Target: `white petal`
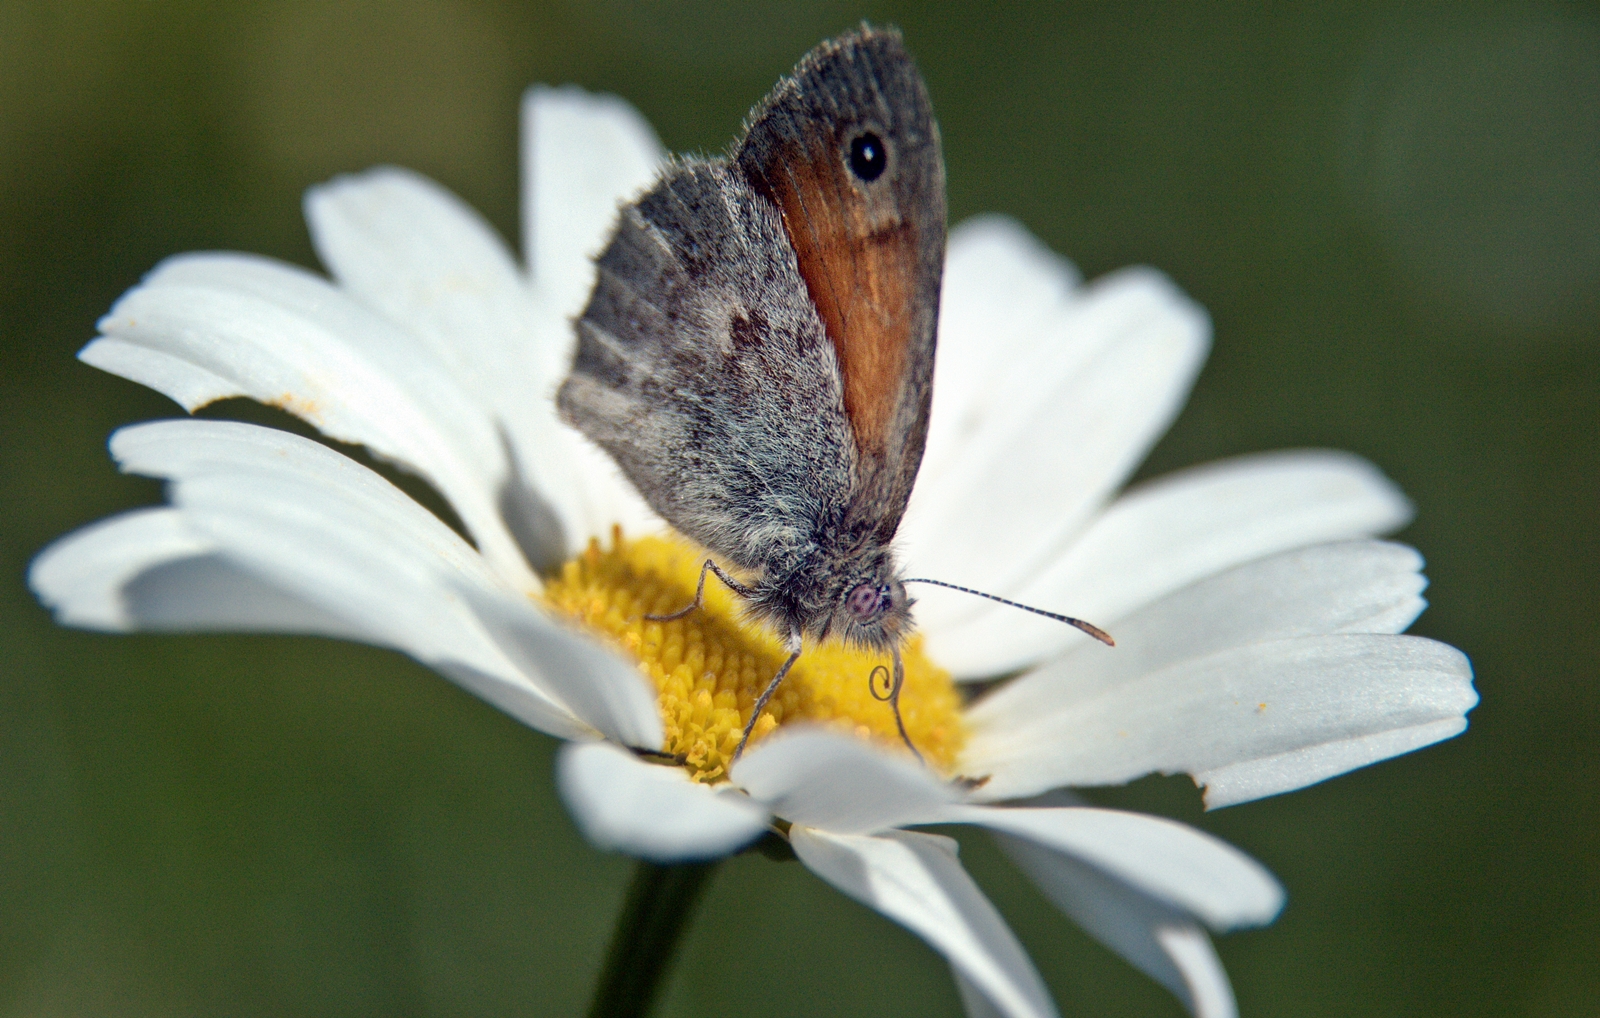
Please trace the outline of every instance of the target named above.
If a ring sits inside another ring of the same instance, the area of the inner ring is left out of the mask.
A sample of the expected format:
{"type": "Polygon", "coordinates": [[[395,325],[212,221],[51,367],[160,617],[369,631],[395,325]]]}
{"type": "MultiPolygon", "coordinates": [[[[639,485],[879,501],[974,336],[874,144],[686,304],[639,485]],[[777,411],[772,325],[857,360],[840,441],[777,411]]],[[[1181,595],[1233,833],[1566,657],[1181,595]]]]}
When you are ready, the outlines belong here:
{"type": "Polygon", "coordinates": [[[137,613],[125,602],[122,586],[150,568],[209,555],[214,549],[213,545],[184,528],[177,514],[167,508],[135,511],[95,523],[51,544],[34,559],[29,570],[29,585],[53,612],[59,624],[106,631],[126,631],[138,628],[137,613]]]}
{"type": "Polygon", "coordinates": [[[313,634],[353,640],[362,637],[344,621],[262,582],[221,556],[214,544],[185,527],[180,513],[170,509],[148,509],[126,513],[86,527],[50,545],[30,566],[29,584],[62,625],[109,631],[260,631],[313,634]]]}
{"type": "Polygon", "coordinates": [[[1197,1018],[1236,1018],[1237,1006],[1227,975],[1207,933],[1194,923],[1162,925],[1155,930],[1155,937],[1181,974],[1186,992],[1175,992],[1197,1018]]]}
{"type": "Polygon", "coordinates": [[[951,972],[954,981],[967,1018],[1003,1018],[1003,1012],[974,984],[963,976],[959,970],[952,967],[951,972]]]}
{"type": "MultiPolygon", "coordinates": [[[[1209,346],[1209,324],[1203,312],[1156,272],[1137,268],[1116,273],[1092,284],[1049,333],[1009,362],[992,398],[973,411],[964,446],[943,470],[921,480],[899,534],[907,572],[1004,595],[1021,588],[1052,563],[1094,512],[1129,475],[1180,409],[1209,346]]],[[[919,622],[933,634],[942,634],[962,618],[983,614],[991,603],[933,588],[917,588],[919,622]]]]}
{"type": "Polygon", "coordinates": [[[947,820],[975,824],[1031,841],[1095,866],[1153,898],[1194,915],[1218,930],[1269,923],[1280,912],[1284,898],[1282,888],[1269,872],[1239,850],[1203,832],[1171,820],[1134,813],[1084,807],[1051,808],[962,806],[949,809],[947,820]]]}
{"type": "MultiPolygon", "coordinates": [[[[665,154],[648,124],[630,105],[615,96],[590,94],[574,87],[553,89],[535,85],[523,98],[523,185],[524,245],[537,311],[533,391],[551,395],[570,369],[575,338],[571,322],[581,311],[594,283],[593,257],[601,250],[615,222],[618,206],[654,180],[665,154]]],[[[548,448],[542,448],[537,463],[523,463],[524,474],[543,491],[553,492],[574,546],[588,536],[607,535],[614,523],[631,533],[650,533],[663,527],[604,452],[570,428],[561,425],[548,448]]]]}
{"type": "Polygon", "coordinates": [[[154,347],[143,341],[131,342],[111,336],[101,336],[80,350],[78,358],[91,366],[161,392],[191,412],[219,399],[241,394],[245,392],[225,367],[214,372],[203,367],[185,352],[173,353],[154,347]]]}
{"type": "Polygon", "coordinates": [[[962,757],[965,771],[992,776],[977,794],[991,800],[1019,797],[1062,786],[1121,783],[1149,773],[1217,774],[1230,780],[1229,802],[1292,790],[1381,758],[1380,754],[1408,751],[1459,731],[1462,717],[1477,701],[1466,656],[1446,645],[1413,636],[1333,635],[1297,638],[1240,647],[1181,662],[1117,686],[1020,729],[978,731],[962,757]]]}
{"type": "Polygon", "coordinates": [[[1116,648],[1109,650],[1096,643],[1078,647],[993,692],[972,707],[967,717],[976,730],[1002,738],[1117,686],[1182,661],[1253,643],[1333,633],[1396,633],[1406,628],[1423,609],[1422,557],[1406,546],[1376,541],[1348,541],[1294,550],[1252,562],[1197,582],[1143,608],[1116,625],[1116,648]]]}
{"type": "MultiPolygon", "coordinates": [[[[1003,388],[1009,366],[1038,347],[1040,337],[1049,333],[1080,298],[1081,276],[1069,261],[1049,250],[1015,220],[1001,215],[983,215],[963,222],[950,231],[941,300],[934,389],[927,444],[917,481],[921,487],[937,487],[945,470],[981,427],[990,408],[1008,397],[1003,388]]],[[[1096,338],[1080,332],[1061,338],[1087,343],[1096,338]]]]}
{"type": "Polygon", "coordinates": [[[179,495],[185,516],[195,527],[228,547],[228,555],[265,580],[344,618],[370,642],[406,652],[527,725],[560,737],[592,737],[596,729],[557,696],[547,673],[527,668],[522,661],[508,662],[503,651],[485,638],[481,627],[443,587],[443,580],[425,567],[425,552],[382,547],[396,560],[384,562],[378,541],[353,540],[355,531],[326,506],[309,503],[316,492],[283,484],[278,490],[307,508],[304,518],[291,518],[282,505],[267,505],[268,512],[253,513],[246,499],[264,500],[265,489],[246,478],[221,477],[182,484],[179,495]]]}
{"type": "Polygon", "coordinates": [[[381,477],[333,450],[285,432],[229,422],[181,420],[125,428],[112,436],[112,450],[127,471],[171,479],[170,496],[184,526],[239,571],[344,623],[346,635],[406,652],[531,726],[564,737],[594,734],[594,729],[575,718],[543,684],[541,676],[520,673],[490,639],[460,595],[462,589],[505,591],[504,585],[459,536],[381,477]]]}
{"type": "MultiPolygon", "coordinates": [[[[1116,624],[1139,607],[1205,576],[1284,550],[1379,533],[1399,527],[1411,517],[1411,507],[1400,491],[1371,464],[1350,454],[1326,451],[1299,451],[1240,457],[1173,474],[1129,491],[1100,515],[1064,556],[1019,590],[997,592],[1028,604],[1084,618],[1117,635],[1116,624]]],[[[929,634],[929,653],[962,676],[995,675],[1050,656],[1089,639],[1070,627],[988,602],[966,622],[929,634]]]]}
{"type": "MultiPolygon", "coordinates": [[[[479,555],[440,520],[379,475],[346,456],[320,444],[280,430],[227,421],[169,420],[125,427],[114,433],[109,442],[110,452],[125,472],[174,481],[174,493],[183,494],[185,484],[220,477],[246,476],[319,490],[315,503],[327,502],[332,509],[350,509],[363,514],[358,521],[369,529],[368,540],[398,540],[425,546],[445,570],[476,578],[489,576],[479,555]]],[[[275,495],[270,502],[287,504],[290,500],[275,495]]]]}
{"type": "Polygon", "coordinates": [[[574,463],[575,434],[557,418],[553,395],[560,376],[550,377],[541,343],[569,348],[570,321],[543,322],[526,279],[492,229],[467,204],[426,178],[393,167],[341,178],[307,193],[307,214],[320,256],[343,287],[393,322],[416,333],[463,388],[490,411],[515,457],[516,470],[500,490],[501,511],[533,562],[542,568],[556,565],[589,536],[607,531],[613,522],[642,530],[658,526],[607,461],[598,469],[581,450],[574,463]]]}
{"type": "MultiPolygon", "coordinates": [[[[575,87],[555,88],[536,86],[525,92],[522,104],[524,247],[531,275],[544,299],[551,302],[553,315],[564,317],[578,315],[594,281],[592,258],[600,251],[615,221],[619,203],[632,197],[654,179],[665,154],[649,125],[630,105],[616,96],[591,94],[575,87]]],[[[570,341],[565,349],[549,351],[545,378],[558,378],[570,366],[570,341]]]]}
{"type": "Polygon", "coordinates": [[[268,484],[244,475],[212,477],[179,485],[174,493],[187,522],[225,547],[228,558],[267,582],[344,619],[367,642],[404,651],[525,724],[558,737],[592,737],[596,731],[553,694],[544,674],[525,670],[507,660],[445,584],[456,577],[438,574],[427,548],[407,548],[385,535],[351,525],[351,514],[327,502],[316,503],[317,490],[280,482],[268,484]],[[279,495],[286,501],[274,503],[270,495],[279,495]]]}
{"type": "Polygon", "coordinates": [[[793,822],[838,833],[866,834],[908,824],[934,822],[945,807],[960,800],[960,795],[926,768],[907,758],[891,754],[853,736],[816,728],[778,732],[750,749],[732,768],[732,779],[775,814],[793,822]]]}
{"type": "Polygon", "coordinates": [[[1187,913],[1141,892],[1108,873],[1078,859],[1026,840],[1005,835],[996,835],[1003,849],[1058,907],[1096,939],[1174,993],[1197,1018],[1236,1018],[1237,1008],[1229,981],[1205,931],[1187,913]]]}
{"type": "Polygon", "coordinates": [[[464,585],[461,591],[502,651],[525,674],[539,677],[543,688],[610,740],[631,748],[658,749],[665,738],[654,691],[638,669],[594,640],[574,633],[534,609],[526,599],[464,585]]]}
{"type": "MultiPolygon", "coordinates": [[[[524,276],[501,241],[475,211],[451,193],[419,175],[395,167],[380,167],[358,175],[346,175],[306,192],[306,214],[317,253],[341,287],[394,324],[415,334],[460,386],[492,414],[526,474],[542,448],[546,457],[562,455],[550,433],[557,429],[549,380],[537,377],[533,303],[524,276]]],[[[505,505],[536,497],[529,486],[508,483],[502,493],[503,510],[533,562],[548,566],[565,555],[568,538],[561,524],[567,521],[538,505],[505,505]]],[[[559,502],[561,491],[547,486],[545,499],[559,502]]]]}
{"type": "MultiPolygon", "coordinates": [[[[387,575],[375,577],[383,586],[382,595],[339,596],[338,576],[329,584],[320,573],[284,583],[282,576],[261,576],[230,555],[223,544],[192,530],[183,510],[161,509],[126,513],[63,538],[41,553],[30,573],[30,584],[62,624],[113,631],[248,631],[319,635],[391,647],[424,661],[460,685],[532,727],[563,737],[591,736],[594,731],[537,690],[502,659],[483,660],[492,650],[478,633],[455,631],[444,648],[426,644],[431,631],[397,632],[390,620],[451,612],[455,605],[437,603],[438,588],[411,589],[387,575]],[[375,606],[384,621],[375,625],[362,606],[375,606]],[[305,595],[306,588],[331,597],[321,602],[305,595]]],[[[269,535],[275,548],[288,553],[298,541],[281,534],[269,535]]]]}
{"type": "Polygon", "coordinates": [[[1416,725],[1338,741],[1332,741],[1281,754],[1199,771],[1194,776],[1197,783],[1206,787],[1204,799],[1207,808],[1219,808],[1307,786],[1348,771],[1413,751],[1460,734],[1468,726],[1465,717],[1450,717],[1416,725]]]}
{"type": "Polygon", "coordinates": [[[1020,944],[991,904],[958,863],[954,842],[945,837],[895,830],[882,835],[838,835],[795,824],[789,838],[798,858],[812,871],[845,894],[909,928],[923,938],[994,1004],[1000,1014],[1016,1018],[1034,1018],[1058,1014],[1043,984],[1020,944]]]}
{"type": "MultiPolygon", "coordinates": [[[[651,510],[607,453],[575,429],[556,419],[553,398],[548,409],[555,426],[535,463],[519,463],[521,485],[535,491],[556,510],[564,527],[569,555],[578,552],[590,537],[609,538],[615,526],[631,537],[665,530],[666,524],[651,510]]],[[[563,321],[563,328],[570,330],[570,321],[563,321]]]]}
{"type": "Polygon", "coordinates": [[[407,169],[381,167],[341,177],[307,191],[304,207],[316,251],[342,289],[395,324],[414,332],[466,389],[498,411],[510,391],[528,384],[527,346],[531,314],[526,282],[502,241],[474,210],[441,186],[407,169]]]}
{"type": "Polygon", "coordinates": [[[528,585],[538,584],[499,515],[498,497],[508,471],[503,445],[491,422],[416,337],[364,309],[323,279],[294,267],[250,255],[202,254],[170,258],[121,299],[100,323],[103,336],[79,353],[86,362],[163,391],[190,410],[222,397],[248,396],[299,415],[330,437],[366,445],[381,456],[402,462],[427,479],[451,502],[487,557],[508,577],[528,585]]]}
{"type": "Polygon", "coordinates": [[[605,743],[570,743],[562,747],[558,760],[558,790],[585,836],[598,847],[662,863],[709,858],[730,854],[760,836],[767,827],[767,811],[732,789],[718,790],[693,782],[682,768],[647,764],[620,747],[605,743]]]}

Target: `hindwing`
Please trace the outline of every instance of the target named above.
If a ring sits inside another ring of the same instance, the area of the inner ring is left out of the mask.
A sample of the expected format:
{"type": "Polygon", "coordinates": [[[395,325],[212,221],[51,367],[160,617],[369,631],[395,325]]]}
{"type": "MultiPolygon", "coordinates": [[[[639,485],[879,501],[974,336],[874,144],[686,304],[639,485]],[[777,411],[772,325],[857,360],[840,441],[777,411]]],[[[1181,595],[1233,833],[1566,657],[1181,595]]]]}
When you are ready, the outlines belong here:
{"type": "Polygon", "coordinates": [[[855,459],[834,355],[774,209],[721,161],[678,163],[668,168],[652,190],[622,211],[612,239],[597,260],[597,285],[579,322],[575,365],[557,397],[564,416],[607,450],[651,506],[681,532],[746,568],[761,572],[803,552],[817,528],[842,515],[850,496],[855,459]]]}

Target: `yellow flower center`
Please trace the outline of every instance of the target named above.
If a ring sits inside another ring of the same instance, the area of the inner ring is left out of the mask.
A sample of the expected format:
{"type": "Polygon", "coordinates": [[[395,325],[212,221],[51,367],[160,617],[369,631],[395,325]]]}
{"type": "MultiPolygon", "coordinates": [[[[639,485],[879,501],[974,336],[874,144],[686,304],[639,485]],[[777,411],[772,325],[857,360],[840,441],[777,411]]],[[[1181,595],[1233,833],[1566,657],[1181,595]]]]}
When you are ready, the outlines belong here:
{"type": "MultiPolygon", "coordinates": [[[[610,551],[595,540],[547,582],[544,598],[557,611],[610,638],[635,659],[656,688],[666,735],[662,751],[680,760],[697,781],[726,781],[727,770],[756,700],[787,657],[777,636],[763,625],[747,620],[738,598],[713,576],[708,577],[703,608],[671,622],[646,621],[645,614],[667,615],[691,604],[705,553],[674,536],[625,540],[617,527],[610,551]]],[[[893,667],[889,656],[849,648],[837,640],[806,648],[754,726],[752,745],[783,724],[825,724],[906,752],[890,704],[873,696],[871,677],[875,666],[893,667]]],[[[902,649],[905,676],[898,704],[908,737],[929,764],[948,774],[965,739],[960,697],[949,675],[924,656],[921,636],[913,636],[902,649]]]]}

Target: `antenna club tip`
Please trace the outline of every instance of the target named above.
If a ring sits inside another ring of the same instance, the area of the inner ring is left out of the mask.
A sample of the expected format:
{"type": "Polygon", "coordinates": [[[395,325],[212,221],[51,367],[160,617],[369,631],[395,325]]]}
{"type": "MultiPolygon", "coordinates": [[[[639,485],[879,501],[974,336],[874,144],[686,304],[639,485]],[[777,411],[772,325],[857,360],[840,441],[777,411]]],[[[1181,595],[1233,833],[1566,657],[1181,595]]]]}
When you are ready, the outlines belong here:
{"type": "Polygon", "coordinates": [[[1109,647],[1115,647],[1115,641],[1112,636],[1099,628],[1089,623],[1076,620],[1074,624],[1082,631],[1109,647]]]}

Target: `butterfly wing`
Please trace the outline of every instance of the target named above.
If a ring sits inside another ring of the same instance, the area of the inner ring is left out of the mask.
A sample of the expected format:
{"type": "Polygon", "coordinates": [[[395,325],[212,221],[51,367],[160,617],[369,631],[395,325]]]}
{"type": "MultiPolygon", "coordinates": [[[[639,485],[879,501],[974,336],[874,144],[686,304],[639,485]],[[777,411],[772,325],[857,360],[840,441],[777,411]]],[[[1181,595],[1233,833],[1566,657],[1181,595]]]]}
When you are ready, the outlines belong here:
{"type": "Polygon", "coordinates": [[[946,231],[945,185],[939,134],[925,86],[897,32],[864,29],[816,47],[753,113],[748,129],[732,160],[754,189],[778,208],[802,278],[835,352],[846,411],[859,459],[851,513],[859,521],[870,521],[880,542],[894,536],[919,468],[926,435],[946,231]]]}
{"type": "Polygon", "coordinates": [[[575,365],[557,395],[563,416],[606,449],[653,508],[682,532],[743,567],[773,577],[817,576],[817,560],[836,561],[841,546],[858,547],[863,536],[886,544],[899,524],[921,456],[927,421],[945,222],[942,160],[925,89],[896,34],[865,30],[815,48],[757,109],[730,160],[676,162],[642,198],[622,210],[614,235],[598,259],[596,288],[579,322],[575,365]],[[871,135],[868,166],[883,166],[869,181],[852,171],[852,145],[871,135]]]}
{"type": "Polygon", "coordinates": [[[597,261],[597,285],[579,322],[576,361],[557,398],[564,417],[605,448],[652,507],[683,533],[748,570],[781,573],[794,568],[819,525],[848,505],[855,460],[838,377],[822,323],[811,305],[776,211],[722,161],[679,163],[669,167],[651,191],[622,211],[613,237],[597,261]]]}

